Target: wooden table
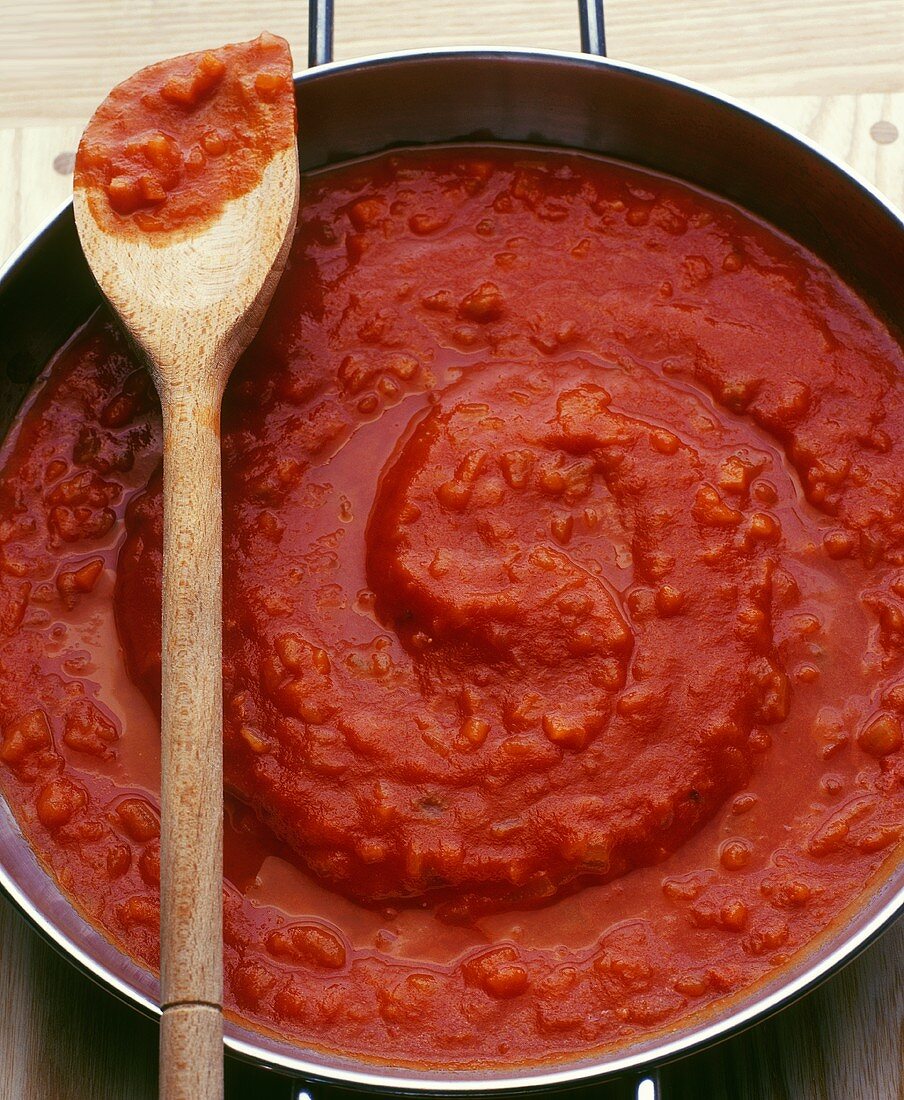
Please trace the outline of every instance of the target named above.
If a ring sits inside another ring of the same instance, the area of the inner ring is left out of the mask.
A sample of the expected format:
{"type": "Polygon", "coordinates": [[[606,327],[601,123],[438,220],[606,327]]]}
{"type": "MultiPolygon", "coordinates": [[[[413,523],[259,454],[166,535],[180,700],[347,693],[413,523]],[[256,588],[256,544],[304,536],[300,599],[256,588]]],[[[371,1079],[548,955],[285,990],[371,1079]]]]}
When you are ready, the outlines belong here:
{"type": "MultiPolygon", "coordinates": [[[[609,54],[711,84],[807,134],[904,206],[904,90],[904,3],[897,0],[616,0],[607,0],[609,54]]],[[[298,59],[306,57],[306,3],[287,0],[5,0],[0,30],[0,261],[68,196],[76,138],[91,111],[109,87],[144,63],[180,52],[255,35],[265,26],[290,38],[298,59]]],[[[667,1069],[663,1077],[665,1097],[727,1100],[894,1100],[904,1096],[904,922],[844,972],[783,1015],[726,1044],[667,1069]]],[[[0,1100],[148,1100],[155,1095],[156,1028],[93,986],[39,940],[8,905],[0,901],[0,1100]]],[[[492,44],[576,48],[575,0],[383,0],[338,0],[337,57],[419,46],[492,44]]],[[[260,1100],[291,1095],[286,1081],[233,1066],[229,1078],[229,1097],[260,1100]]],[[[593,1096],[625,1095],[620,1091],[595,1089],[593,1096]]]]}

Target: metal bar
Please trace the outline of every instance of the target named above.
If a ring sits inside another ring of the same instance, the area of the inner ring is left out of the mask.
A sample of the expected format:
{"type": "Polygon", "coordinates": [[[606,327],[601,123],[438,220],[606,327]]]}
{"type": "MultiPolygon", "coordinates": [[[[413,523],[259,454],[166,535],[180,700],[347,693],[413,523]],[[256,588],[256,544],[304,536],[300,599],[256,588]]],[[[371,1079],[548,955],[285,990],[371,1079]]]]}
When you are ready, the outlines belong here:
{"type": "Polygon", "coordinates": [[[581,47],[582,52],[593,55],[606,57],[606,50],[605,29],[603,0],[578,0],[581,47]]]}
{"type": "MultiPolygon", "coordinates": [[[[309,37],[308,60],[309,68],[332,61],[333,53],[334,22],[333,17],[334,5],[332,0],[309,0],[309,37]]],[[[605,29],[603,0],[578,0],[581,47],[583,53],[606,57],[605,29]]]]}
{"type": "Polygon", "coordinates": [[[333,58],[333,0],[308,0],[308,66],[313,67],[331,62],[333,58]]]}
{"type": "Polygon", "coordinates": [[[642,1080],[639,1081],[636,1088],[636,1100],[660,1100],[661,1096],[658,1073],[655,1070],[651,1073],[647,1073],[642,1080]]]}

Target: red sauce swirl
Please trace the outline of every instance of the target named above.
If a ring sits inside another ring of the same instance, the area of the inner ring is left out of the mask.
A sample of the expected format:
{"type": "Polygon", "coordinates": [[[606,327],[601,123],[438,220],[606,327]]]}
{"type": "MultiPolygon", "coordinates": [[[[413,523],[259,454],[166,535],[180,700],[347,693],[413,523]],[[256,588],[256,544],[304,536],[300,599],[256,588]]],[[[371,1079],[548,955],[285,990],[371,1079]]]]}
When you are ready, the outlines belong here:
{"type": "MultiPolygon", "coordinates": [[[[448,1065],[543,1060],[629,1042],[686,1020],[780,971],[895,864],[904,820],[904,358],[897,340],[839,278],[812,256],[739,210],[670,180],[584,157],[519,150],[460,149],[388,155],[307,178],[292,258],[263,327],[229,383],[223,418],[225,533],[226,978],[231,1011],[291,1037],[368,1057],[448,1065]]],[[[53,363],[7,451],[0,487],[0,781],[34,846],[90,919],[142,961],[156,964],[158,862],[156,796],[160,551],[159,415],[151,387],[108,323],[96,319],[53,363]]]]}

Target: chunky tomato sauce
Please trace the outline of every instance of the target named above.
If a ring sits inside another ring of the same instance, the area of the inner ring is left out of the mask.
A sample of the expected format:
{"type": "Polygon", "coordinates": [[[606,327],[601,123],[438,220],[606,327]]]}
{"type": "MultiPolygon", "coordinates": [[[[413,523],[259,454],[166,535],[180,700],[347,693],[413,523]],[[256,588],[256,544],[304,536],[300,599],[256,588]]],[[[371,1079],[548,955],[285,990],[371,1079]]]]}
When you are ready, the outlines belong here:
{"type": "MultiPolygon", "coordinates": [[[[451,1065],[541,1060],[633,1040],[675,1023],[780,970],[891,865],[904,825],[904,355],[893,337],[831,270],[743,212],[673,181],[575,154],[461,147],[386,156],[307,177],[293,254],[264,326],[230,381],[223,416],[225,535],[226,980],[231,1011],[297,1040],[367,1057],[451,1065]]],[[[6,453],[0,497],[0,779],[28,837],[66,891],[105,934],[149,966],[157,965],[159,624],[161,544],[159,409],[147,376],[103,314],[90,322],[50,364],[6,453]]]]}
{"type": "Polygon", "coordinates": [[[175,58],[147,67],[113,89],[92,118],[80,144],[75,165],[75,186],[88,189],[90,207],[101,225],[120,234],[148,233],[197,227],[211,221],[229,201],[254,188],[276,152],[294,143],[295,107],[290,49],[284,39],[264,33],[257,40],[175,58]]]}

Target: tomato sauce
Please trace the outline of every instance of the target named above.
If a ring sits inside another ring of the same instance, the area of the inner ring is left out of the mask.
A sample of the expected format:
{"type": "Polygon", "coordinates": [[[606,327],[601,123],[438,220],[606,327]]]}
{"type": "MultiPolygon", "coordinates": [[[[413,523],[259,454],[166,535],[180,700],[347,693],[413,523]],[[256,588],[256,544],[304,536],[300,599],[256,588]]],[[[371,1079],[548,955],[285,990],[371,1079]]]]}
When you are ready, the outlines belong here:
{"type": "MultiPolygon", "coordinates": [[[[738,209],[669,179],[577,154],[466,147],[397,153],[307,176],[291,259],[260,333],[236,369],[224,400],[224,743],[227,789],[225,914],[227,1005],[236,1016],[299,1041],[366,1058],[445,1066],[541,1061],[631,1042],[705,1011],[785,966],[893,864],[904,827],[904,357],[897,340],[837,276],[800,247],[738,209]]],[[[148,966],[157,966],[161,508],[159,409],[148,377],[104,314],[95,317],[48,366],[7,449],[0,487],[0,782],[29,839],[68,894],[106,935],[148,966]]]]}
{"type": "Polygon", "coordinates": [[[164,61],[141,70],[113,90],[94,115],[79,145],[75,166],[75,187],[88,189],[90,209],[103,227],[118,234],[136,235],[197,228],[212,221],[229,200],[247,193],[258,183],[275,153],[294,143],[296,121],[291,57],[286,40],[264,33],[258,39],[164,61]]]}

